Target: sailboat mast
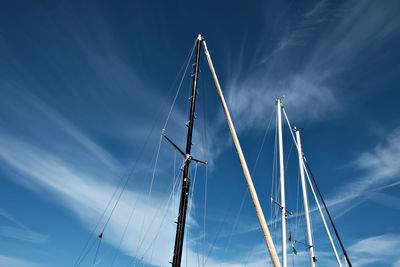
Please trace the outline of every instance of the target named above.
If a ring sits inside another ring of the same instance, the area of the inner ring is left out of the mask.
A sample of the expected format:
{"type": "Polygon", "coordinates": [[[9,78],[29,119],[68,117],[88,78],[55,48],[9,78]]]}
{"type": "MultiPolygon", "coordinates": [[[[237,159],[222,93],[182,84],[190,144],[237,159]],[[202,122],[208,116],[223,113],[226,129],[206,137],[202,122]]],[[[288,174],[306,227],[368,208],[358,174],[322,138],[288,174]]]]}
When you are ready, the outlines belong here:
{"type": "Polygon", "coordinates": [[[249,188],[250,195],[253,201],[258,219],[259,219],[259,223],[263,233],[270,257],[274,267],[281,267],[277,253],[265,219],[253,182],[245,159],[241,148],[240,143],[235,130],[228,108],[217,77],[205,40],[203,40],[204,48],[210,70],[212,74],[217,91],[220,98],[221,102],[227,121],[228,126],[230,130],[234,144],[236,148],[242,167],[245,178],[249,188]]]}
{"type": "Polygon", "coordinates": [[[285,185],[284,172],[283,149],[282,126],[282,121],[281,114],[282,104],[281,99],[277,99],[276,103],[277,109],[278,136],[279,148],[280,175],[280,185],[281,197],[280,201],[281,209],[281,213],[282,235],[282,266],[287,267],[287,260],[286,229],[286,216],[285,193],[285,185]]]}
{"type": "Polygon", "coordinates": [[[197,85],[199,70],[200,50],[203,37],[199,34],[196,40],[196,59],[194,67],[194,71],[192,89],[192,94],[190,98],[190,113],[189,117],[187,137],[185,157],[183,176],[182,188],[180,200],[179,211],[176,234],[174,250],[174,254],[172,264],[173,267],[181,267],[182,252],[185,228],[186,214],[188,202],[189,189],[190,183],[189,172],[189,168],[191,161],[191,155],[190,157],[191,150],[193,129],[195,114],[195,104],[197,93],[197,85]]]}
{"type": "Polygon", "coordinates": [[[299,164],[300,173],[302,189],[303,197],[304,208],[306,220],[307,234],[308,240],[308,244],[310,251],[310,261],[311,267],[316,267],[315,263],[316,259],[314,253],[314,249],[312,236],[310,218],[309,213],[309,209],[307,191],[304,173],[304,169],[303,154],[301,144],[300,136],[300,132],[295,126],[294,131],[296,134],[296,139],[298,152],[299,164]]]}

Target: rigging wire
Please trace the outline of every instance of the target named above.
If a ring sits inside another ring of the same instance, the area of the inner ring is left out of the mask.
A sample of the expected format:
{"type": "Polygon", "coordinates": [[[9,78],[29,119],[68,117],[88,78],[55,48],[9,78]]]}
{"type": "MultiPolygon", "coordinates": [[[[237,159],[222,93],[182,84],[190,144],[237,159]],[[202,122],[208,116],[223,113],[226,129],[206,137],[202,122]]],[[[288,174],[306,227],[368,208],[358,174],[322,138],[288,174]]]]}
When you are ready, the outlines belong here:
{"type": "MultiPolygon", "coordinates": [[[[104,210],[102,214],[99,218],[95,226],[92,230],[80,254],[75,262],[74,267],[76,267],[80,265],[81,261],[85,258],[87,254],[91,249],[91,248],[83,255],[89,243],[92,238],[93,233],[95,232],[101,221],[105,215],[106,211],[107,211],[119,188],[123,181],[123,179],[121,179],[119,184],[115,189],[104,210]]],[[[91,247],[95,244],[93,243],[91,247]]],[[[94,243],[96,240],[95,238],[94,243]]]]}
{"type": "Polygon", "coordinates": [[[349,264],[349,267],[352,267],[352,265],[342,242],[336,228],[332,218],[329,211],[327,207],[320,191],[317,184],[310,167],[304,155],[303,154],[303,158],[308,171],[309,171],[311,177],[319,195],[326,211],[326,212],[334,230],[336,236],[342,249],[344,255],[348,264],[349,264]]]}
{"type": "MultiPolygon", "coordinates": [[[[162,133],[165,131],[174,107],[178,96],[182,86],[183,81],[186,75],[189,64],[192,57],[195,45],[195,43],[193,43],[193,45],[188,56],[187,57],[182,67],[185,66],[184,72],[181,79],[177,90],[170,108],[165,122],[162,131],[162,133]]],[[[159,153],[163,135],[161,134],[160,136],[160,140],[158,146],[158,150],[155,165],[153,171],[152,179],[150,187],[148,194],[148,201],[149,201],[151,194],[154,179],[155,175],[156,165],[157,167],[159,153]]],[[[136,252],[134,266],[136,265],[137,255],[144,241],[144,238],[142,241],[142,234],[139,238],[138,247],[136,250],[136,252]]],[[[143,219],[141,229],[143,229],[146,213],[143,219]]],[[[146,230],[146,234],[149,231],[150,227],[149,225],[147,232],[146,230]]],[[[140,231],[141,235],[143,231],[140,231]]],[[[182,68],[180,72],[179,75],[182,71],[182,68]]],[[[177,78],[175,81],[176,82],[177,78]]]]}
{"type": "MultiPolygon", "coordinates": [[[[205,173],[204,194],[203,216],[203,231],[202,258],[202,266],[204,266],[205,264],[205,257],[206,235],[206,226],[207,204],[207,200],[208,178],[208,164],[206,164],[205,167],[205,173]]],[[[207,111],[206,103],[205,98],[206,100],[207,96],[206,94],[207,90],[204,90],[204,97],[202,97],[203,109],[203,133],[202,138],[203,148],[203,157],[209,161],[209,156],[208,154],[209,148],[207,125],[208,125],[207,120],[208,122],[207,111]]],[[[200,263],[200,259],[198,259],[199,263],[198,262],[198,266],[201,266],[200,263]]]]}
{"type": "MultiPolygon", "coordinates": [[[[153,185],[156,171],[160,152],[161,144],[163,139],[163,135],[161,133],[159,141],[155,158],[155,161],[152,173],[152,179],[151,177],[150,187],[147,196],[147,200],[150,204],[152,189],[153,185]]],[[[136,265],[137,257],[138,253],[142,246],[145,239],[146,238],[144,238],[150,229],[154,220],[151,220],[151,222],[148,226],[143,236],[143,229],[145,222],[147,218],[147,213],[145,213],[142,221],[139,239],[138,245],[136,249],[136,252],[134,266],[136,265]]]]}
{"type": "Polygon", "coordinates": [[[182,78],[179,84],[178,89],[173,100],[173,102],[171,106],[166,120],[164,125],[163,129],[166,129],[168,123],[173,109],[177,98],[179,94],[182,84],[188,68],[190,61],[191,57],[192,58],[196,42],[194,42],[191,50],[186,60],[187,61],[184,73],[183,72],[182,78]]]}
{"type": "MultiPolygon", "coordinates": [[[[144,243],[143,230],[145,221],[147,217],[147,213],[144,213],[144,216],[142,217],[142,221],[140,229],[140,231],[137,248],[136,247],[135,253],[134,260],[135,258],[134,266],[136,266],[137,255],[142,244],[143,241],[144,243]]],[[[159,154],[161,144],[162,140],[162,134],[157,147],[155,154],[154,153],[151,161],[151,164],[155,158],[154,170],[155,169],[159,154]]],[[[147,194],[147,201],[150,202],[150,197],[152,185],[153,177],[152,178],[152,179],[149,190],[147,194]]],[[[145,178],[146,182],[150,173],[150,168],[145,178]]]]}
{"type": "MultiPolygon", "coordinates": [[[[111,266],[114,266],[114,264],[118,254],[118,250],[119,250],[126,235],[127,231],[128,228],[132,220],[134,212],[136,208],[137,203],[140,197],[139,194],[136,198],[135,202],[131,210],[129,218],[126,224],[122,235],[119,242],[117,250],[116,249],[115,253],[111,266]]],[[[157,162],[161,144],[161,138],[160,140],[157,149],[154,153],[151,160],[151,164],[149,165],[152,165],[153,161],[155,161],[154,165],[154,169],[156,168],[157,162]]],[[[153,186],[154,174],[154,170],[153,172],[153,176],[151,181],[150,188],[149,192],[151,192],[152,184],[153,186]]],[[[147,172],[149,173],[145,176],[144,183],[146,183],[149,177],[150,172],[147,172]]]]}
{"type": "MultiPolygon", "coordinates": [[[[236,216],[236,218],[234,224],[232,228],[229,236],[228,243],[224,250],[224,257],[226,253],[226,252],[230,245],[234,230],[235,230],[238,224],[243,207],[248,194],[247,188],[243,190],[242,198],[239,210],[236,216]]],[[[262,143],[258,152],[258,154],[256,160],[254,164],[251,172],[251,176],[253,176],[255,172],[258,162],[259,158],[265,142],[267,134],[269,130],[274,113],[275,112],[271,112],[271,115],[266,129],[262,140],[262,143]]]]}
{"type": "Polygon", "coordinates": [[[205,251],[204,247],[206,242],[206,220],[207,202],[207,192],[208,174],[208,167],[206,164],[205,169],[205,180],[204,205],[204,210],[203,215],[204,213],[203,224],[203,251],[202,255],[203,261],[203,266],[205,266],[205,251]]]}
{"type": "MultiPolygon", "coordinates": [[[[153,238],[148,247],[144,252],[141,258],[139,259],[144,259],[145,256],[149,250],[154,244],[158,238],[158,236],[161,230],[161,226],[162,226],[166,217],[168,210],[169,204],[173,198],[174,197],[174,193],[171,189],[171,192],[166,204],[164,208],[164,214],[162,217],[162,219],[157,229],[155,237],[153,238]]],[[[181,171],[181,175],[177,175],[175,180],[172,186],[175,187],[178,182],[181,183],[182,172],[181,171]]],[[[133,261],[133,260],[128,264],[129,266],[133,261]]]]}
{"type": "MultiPolygon", "coordinates": [[[[194,194],[194,190],[196,182],[197,172],[198,166],[198,162],[196,162],[194,174],[193,183],[191,190],[191,194],[189,202],[188,212],[188,216],[187,223],[189,226],[191,213],[192,209],[192,206],[194,194]]],[[[186,267],[188,264],[188,243],[186,238],[186,267]]],[[[186,229],[186,237],[187,239],[189,234],[189,230],[187,227],[186,229]]]]}
{"type": "MultiPolygon", "coordinates": [[[[171,201],[171,199],[174,199],[175,194],[174,190],[171,190],[169,197],[165,206],[164,207],[164,214],[158,228],[157,229],[156,234],[152,241],[151,240],[150,244],[140,259],[143,260],[149,249],[151,248],[158,237],[162,225],[166,217],[169,205],[169,204],[171,201]]],[[[182,174],[181,169],[179,169],[176,173],[172,182],[169,186],[168,191],[171,187],[174,188],[175,188],[178,182],[178,180],[180,185],[182,174]],[[180,172],[180,176],[179,174],[180,172]]],[[[134,258],[130,260],[126,266],[128,266],[132,264],[133,263],[135,259],[134,258]]]]}
{"type": "Polygon", "coordinates": [[[95,266],[97,258],[101,243],[102,243],[102,239],[99,235],[100,240],[97,247],[93,261],[92,266],[95,266]]]}
{"type": "MultiPolygon", "coordinates": [[[[100,217],[94,229],[92,230],[91,235],[94,233],[101,221],[109,207],[109,205],[114,198],[117,191],[117,189],[121,188],[121,190],[106,222],[101,233],[100,234],[102,235],[108,224],[120,200],[122,195],[125,190],[128,183],[132,177],[140,158],[142,157],[145,148],[153,132],[157,122],[161,115],[162,110],[164,109],[167,103],[164,98],[164,103],[160,106],[158,110],[148,133],[145,138],[145,140],[140,148],[130,172],[128,174],[126,178],[124,184],[122,179],[120,184],[117,188],[106,207],[103,213],[100,217]]],[[[195,45],[195,42],[194,42],[187,57],[184,62],[174,81],[168,91],[167,96],[170,95],[185,65],[186,65],[185,72],[186,74],[187,66],[189,65],[184,63],[189,62],[191,57],[192,57],[195,45]]],[[[90,251],[94,244],[92,245],[86,253],[84,253],[90,240],[90,236],[81,252],[74,266],[78,267],[82,262],[90,251]]],[[[182,83],[183,77],[182,79],[177,93],[175,96],[174,102],[176,98],[182,83]]],[[[170,115],[169,112],[167,119],[166,123],[167,123],[170,115]]]]}
{"type": "MultiPolygon", "coordinates": [[[[180,81],[177,92],[176,93],[171,106],[162,131],[162,133],[160,136],[160,140],[158,148],[157,156],[156,161],[153,172],[152,179],[148,196],[148,201],[149,199],[151,194],[156,168],[157,163],[158,161],[158,157],[160,149],[160,146],[163,138],[163,134],[166,128],[168,123],[174,107],[178,96],[181,89],[182,84],[187,72],[188,67],[194,51],[195,43],[192,48],[186,64],[185,70],[180,81]]],[[[142,245],[144,240],[143,240],[139,242],[139,246],[136,251],[136,255],[137,254],[142,245]]],[[[150,228],[151,224],[146,232],[147,233],[150,228]]],[[[144,220],[145,220],[144,218],[142,225],[143,227],[144,220]]],[[[136,265],[136,261],[135,259],[135,263],[136,265]]],[[[138,238],[141,239],[141,238],[142,237],[138,238]]]]}
{"type": "MultiPolygon", "coordinates": [[[[108,224],[109,220],[110,220],[115,209],[120,200],[122,195],[125,190],[128,183],[133,173],[136,166],[136,163],[135,166],[126,180],[126,181],[120,194],[119,195],[115,205],[114,206],[110,215],[103,230],[104,232],[104,230],[108,224]]],[[[193,44],[191,51],[188,56],[186,60],[190,62],[191,55],[192,56],[195,44],[193,44]]],[[[148,141],[150,136],[150,134],[146,137],[146,141],[142,147],[141,152],[144,152],[144,148],[148,141]]],[[[182,67],[169,91],[171,92],[173,87],[174,86],[176,82],[178,77],[182,70],[182,67]]],[[[164,107],[166,103],[164,103],[164,106],[160,107],[157,118],[161,115],[161,112],[164,107]]],[[[152,133],[152,132],[155,127],[155,125],[156,121],[154,121],[153,127],[152,127],[150,132],[152,133]]],[[[174,100],[175,100],[180,90],[180,87],[179,87],[175,96],[174,100]]],[[[168,115],[166,122],[165,127],[169,119],[168,115]]],[[[186,65],[185,72],[186,73],[188,62],[186,65]]],[[[172,104],[170,112],[174,108],[172,104]]],[[[182,82],[183,78],[182,77],[180,85],[182,84],[182,82]]],[[[174,101],[173,104],[175,103],[174,101]]],[[[138,153],[141,154],[143,153],[138,153]]]]}

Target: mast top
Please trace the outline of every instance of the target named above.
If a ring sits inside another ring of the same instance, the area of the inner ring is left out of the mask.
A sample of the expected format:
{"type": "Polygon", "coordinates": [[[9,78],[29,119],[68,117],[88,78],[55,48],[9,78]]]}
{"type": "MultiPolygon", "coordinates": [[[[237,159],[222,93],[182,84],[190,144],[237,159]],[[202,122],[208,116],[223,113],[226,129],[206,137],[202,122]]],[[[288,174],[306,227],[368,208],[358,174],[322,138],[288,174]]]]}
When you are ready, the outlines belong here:
{"type": "Polygon", "coordinates": [[[294,133],[295,132],[299,132],[303,130],[303,128],[297,128],[295,125],[293,128],[294,133]]]}
{"type": "Polygon", "coordinates": [[[204,36],[203,38],[202,34],[198,34],[197,40],[202,41],[204,40],[204,36]]]}
{"type": "Polygon", "coordinates": [[[287,98],[285,97],[287,96],[283,95],[279,98],[280,97],[275,97],[275,101],[277,102],[279,100],[282,104],[283,99],[287,98]]]}

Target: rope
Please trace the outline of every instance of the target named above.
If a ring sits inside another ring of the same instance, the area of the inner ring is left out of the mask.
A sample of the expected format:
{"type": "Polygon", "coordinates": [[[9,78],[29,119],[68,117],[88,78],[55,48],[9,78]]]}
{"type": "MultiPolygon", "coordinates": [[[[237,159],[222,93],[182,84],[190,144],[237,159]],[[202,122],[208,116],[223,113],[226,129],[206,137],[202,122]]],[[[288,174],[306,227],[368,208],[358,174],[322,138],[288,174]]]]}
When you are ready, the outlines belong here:
{"type": "Polygon", "coordinates": [[[342,242],[336,228],[332,218],[319,189],[315,179],[313,175],[310,167],[304,155],[303,156],[304,160],[307,168],[310,173],[311,176],[314,184],[320,197],[331,223],[334,230],[336,236],[339,242],[342,249],[344,255],[349,266],[350,267],[352,267],[352,265],[342,242]]]}
{"type": "MultiPolygon", "coordinates": [[[[239,210],[236,217],[235,221],[229,236],[228,243],[224,250],[224,254],[223,254],[225,257],[226,252],[230,245],[234,230],[235,230],[238,224],[243,206],[249,192],[245,189],[243,192],[242,198],[239,210]]],[[[271,115],[264,134],[262,140],[260,148],[258,152],[256,160],[254,164],[251,172],[251,176],[253,176],[255,172],[261,153],[262,150],[265,143],[266,137],[269,131],[270,127],[274,113],[275,112],[271,112],[271,115]]]]}
{"type": "MultiPolygon", "coordinates": [[[[147,196],[147,200],[150,204],[151,197],[151,194],[154,181],[155,174],[157,166],[160,150],[163,137],[161,133],[155,156],[155,160],[153,169],[152,174],[151,182],[150,183],[150,187],[147,196]]],[[[136,250],[135,261],[134,266],[136,265],[137,255],[140,249],[143,244],[144,240],[144,236],[146,235],[150,228],[152,224],[150,224],[145,232],[145,235],[141,234],[143,233],[144,222],[145,223],[147,217],[147,213],[145,213],[142,221],[139,239],[138,246],[136,250]]]]}
{"type": "Polygon", "coordinates": [[[133,207],[130,214],[127,224],[125,226],[123,233],[121,237],[117,248],[112,261],[111,266],[111,267],[114,266],[116,260],[118,256],[118,253],[117,253],[120,248],[122,244],[127,232],[127,230],[133,217],[134,211],[135,211],[138,199],[139,198],[137,198],[133,207]]]}
{"type": "Polygon", "coordinates": [[[274,113],[273,111],[271,114],[271,115],[267,128],[263,137],[261,146],[258,153],[255,163],[253,167],[253,169],[251,173],[251,176],[253,176],[257,166],[259,158],[265,142],[267,134],[269,130],[274,113]]]}
{"type": "Polygon", "coordinates": [[[187,61],[186,65],[185,70],[182,76],[181,80],[179,84],[178,89],[173,100],[173,102],[168,113],[168,115],[164,125],[163,129],[166,129],[168,122],[175,104],[177,97],[179,94],[183,81],[185,76],[191,59],[193,54],[196,42],[194,42],[192,47],[185,61],[186,63],[187,61]]]}
{"type": "MultiPolygon", "coordinates": [[[[233,201],[231,201],[229,207],[225,211],[224,217],[221,224],[220,223],[220,227],[218,230],[217,234],[216,234],[211,246],[207,254],[204,265],[206,265],[208,260],[214,249],[216,243],[219,238],[223,228],[228,218],[228,213],[232,210],[233,206],[233,201]]],[[[235,192],[234,195],[236,195],[239,193],[240,189],[241,188],[237,187],[235,192]]]]}
{"type": "MultiPolygon", "coordinates": [[[[122,235],[119,242],[117,249],[115,253],[112,261],[111,266],[114,266],[116,258],[118,257],[118,253],[117,253],[120,248],[125,237],[127,232],[127,230],[132,220],[134,212],[136,208],[139,197],[138,195],[133,206],[133,207],[130,213],[130,215],[127,224],[126,224],[122,235]]],[[[157,165],[160,148],[162,140],[162,135],[161,135],[158,146],[157,151],[153,156],[153,157],[151,161],[152,163],[155,157],[156,160],[155,161],[152,178],[148,195],[148,201],[150,196],[154,179],[155,171],[157,165]]],[[[148,179],[148,176],[147,174],[144,181],[145,183],[148,179]]]]}
{"type": "Polygon", "coordinates": [[[204,247],[206,242],[206,220],[207,202],[207,193],[208,175],[208,169],[207,165],[205,166],[206,170],[205,186],[204,201],[204,208],[203,229],[203,266],[205,266],[205,251],[204,247]]]}
{"type": "MultiPolygon", "coordinates": [[[[172,189],[169,197],[167,203],[164,208],[165,210],[164,215],[156,233],[156,235],[153,239],[149,246],[145,251],[141,258],[139,259],[143,259],[148,250],[151,248],[158,237],[161,227],[165,219],[168,209],[169,204],[175,193],[173,188],[175,188],[178,181],[181,181],[180,177],[182,177],[182,172],[180,176],[179,173],[182,170],[180,170],[176,172],[176,177],[174,174],[174,178],[173,180],[168,189],[168,191],[171,187],[171,185],[172,183],[172,189]]],[[[135,258],[132,259],[132,260],[128,262],[127,266],[131,265],[134,262],[135,258]]]]}
{"type": "Polygon", "coordinates": [[[91,232],[83,248],[74,265],[74,267],[75,267],[79,266],[82,261],[86,256],[90,250],[91,248],[86,253],[83,257],[83,254],[87,247],[93,234],[99,225],[109,207],[117,192],[119,188],[123,181],[123,179],[121,179],[119,186],[116,187],[104,210],[102,214],[98,220],[95,226],[91,232]]]}
{"type": "MultiPolygon", "coordinates": [[[[163,224],[167,214],[169,204],[172,198],[173,198],[174,192],[172,189],[169,197],[167,203],[164,208],[164,214],[160,223],[157,229],[155,237],[154,237],[149,246],[145,251],[141,258],[142,259],[144,259],[145,256],[149,250],[154,244],[157,239],[161,229],[161,227],[163,224]]],[[[177,176],[179,175],[175,176],[178,177],[174,180],[173,187],[173,188],[176,187],[177,182],[183,180],[178,178],[182,177],[182,172],[181,175],[177,176]]],[[[130,265],[133,261],[132,259],[132,261],[126,266],[130,265]]]]}
{"type": "Polygon", "coordinates": [[[97,257],[100,247],[100,246],[102,242],[102,237],[100,237],[100,240],[96,250],[95,256],[93,260],[92,266],[95,266],[97,257]]]}
{"type": "MultiPolygon", "coordinates": [[[[194,173],[193,184],[191,190],[191,194],[189,202],[188,215],[187,224],[189,225],[191,213],[192,208],[192,204],[194,195],[194,190],[196,182],[197,173],[198,163],[196,162],[195,172],[194,173]]],[[[188,243],[186,238],[186,266],[188,265],[188,243]]],[[[187,239],[189,232],[188,227],[186,227],[186,237],[187,239]]]]}
{"type": "MultiPolygon", "coordinates": [[[[104,232],[113,214],[115,209],[118,204],[125,189],[133,174],[136,169],[139,160],[142,156],[145,148],[155,127],[156,123],[160,117],[162,111],[166,105],[166,101],[164,99],[164,104],[160,105],[155,117],[154,117],[152,125],[145,139],[145,141],[140,148],[136,158],[135,158],[133,166],[125,181],[122,185],[122,180],[120,186],[123,185],[120,193],[117,198],[117,199],[103,228],[101,233],[105,233],[104,232]]],[[[93,244],[85,254],[83,254],[87,247],[91,238],[89,238],[76,261],[74,266],[77,267],[80,265],[91,249],[93,246],[93,244]]],[[[111,202],[119,188],[118,186],[98,222],[93,230],[90,235],[91,236],[97,228],[105,214],[111,202]]],[[[168,91],[168,96],[169,96],[176,83],[179,76],[181,74],[187,60],[189,63],[190,59],[186,59],[183,64],[174,81],[168,91]]],[[[190,57],[192,56],[194,48],[194,44],[189,53],[190,57]]],[[[172,106],[167,118],[166,123],[167,123],[172,109],[172,106]]],[[[175,96],[174,101],[175,102],[179,89],[175,96]]],[[[185,74],[187,69],[188,63],[186,65],[185,74]]],[[[179,87],[181,87],[182,80],[179,87]]]]}

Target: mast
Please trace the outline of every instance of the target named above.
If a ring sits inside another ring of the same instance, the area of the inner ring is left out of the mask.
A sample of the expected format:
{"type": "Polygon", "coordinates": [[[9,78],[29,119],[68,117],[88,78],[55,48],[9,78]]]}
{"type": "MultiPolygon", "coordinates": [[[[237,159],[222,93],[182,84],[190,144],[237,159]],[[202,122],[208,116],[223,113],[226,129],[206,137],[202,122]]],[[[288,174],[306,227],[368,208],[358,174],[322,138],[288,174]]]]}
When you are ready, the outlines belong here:
{"type": "Polygon", "coordinates": [[[250,173],[239,142],[228,108],[219,83],[207,46],[205,40],[203,40],[204,48],[207,59],[211,72],[213,76],[215,85],[217,89],[221,102],[227,121],[228,126],[230,130],[242,167],[245,178],[248,185],[250,194],[253,201],[261,229],[262,229],[270,257],[274,267],[281,267],[274,244],[269,231],[262,209],[256,192],[252,181],[250,173]]]}
{"type": "Polygon", "coordinates": [[[199,34],[196,40],[196,59],[194,67],[193,81],[192,90],[192,95],[189,99],[191,103],[190,106],[190,113],[189,117],[187,137],[185,159],[184,165],[183,176],[182,188],[179,207],[179,213],[178,217],[176,234],[174,250],[174,254],[172,263],[172,267],[181,267],[181,262],[185,227],[186,215],[190,182],[190,178],[188,176],[190,163],[192,159],[191,154],[190,156],[191,150],[193,129],[195,114],[195,104],[197,93],[197,85],[199,70],[199,64],[201,43],[203,38],[201,34],[199,34]]]}
{"type": "Polygon", "coordinates": [[[281,213],[282,235],[282,261],[283,267],[287,267],[287,261],[286,230],[286,218],[287,212],[286,214],[285,197],[285,185],[284,172],[283,149],[282,127],[282,123],[281,114],[282,104],[281,99],[277,99],[276,103],[277,109],[278,134],[279,144],[279,151],[280,173],[280,181],[281,201],[280,205],[281,209],[281,213]]]}
{"type": "Polygon", "coordinates": [[[310,220],[309,211],[308,200],[307,191],[304,173],[304,167],[303,156],[300,137],[300,132],[295,126],[293,130],[296,134],[297,147],[298,151],[299,165],[301,180],[302,189],[303,195],[303,200],[306,219],[307,233],[308,240],[308,244],[310,251],[310,261],[311,267],[315,267],[316,257],[315,259],[314,251],[310,220]]]}

